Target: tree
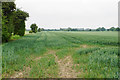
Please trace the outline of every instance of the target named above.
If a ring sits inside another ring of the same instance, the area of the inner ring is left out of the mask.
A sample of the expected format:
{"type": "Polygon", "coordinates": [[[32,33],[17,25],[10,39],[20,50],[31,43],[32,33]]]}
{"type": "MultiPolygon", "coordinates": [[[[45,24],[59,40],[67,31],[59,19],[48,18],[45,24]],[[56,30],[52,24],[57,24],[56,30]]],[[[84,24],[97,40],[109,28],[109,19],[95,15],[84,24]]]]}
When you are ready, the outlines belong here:
{"type": "Polygon", "coordinates": [[[44,31],[44,28],[41,28],[41,31],[44,31]]]}
{"type": "Polygon", "coordinates": [[[34,23],[34,25],[33,23],[30,27],[32,31],[32,32],[36,33],[37,31],[38,26],[34,23]]]}
{"type": "Polygon", "coordinates": [[[4,16],[8,16],[13,12],[15,11],[16,7],[15,3],[13,2],[2,2],[2,11],[4,15],[4,16]]]}
{"type": "Polygon", "coordinates": [[[92,29],[89,29],[89,31],[92,31],[92,29]]]}
{"type": "Polygon", "coordinates": [[[16,6],[14,2],[2,2],[2,42],[6,42],[9,41],[9,40],[12,35],[12,33],[22,36],[24,35],[25,31],[25,21],[28,16],[29,18],[29,14],[28,13],[18,9],[16,9],[16,6]]]}
{"type": "Polygon", "coordinates": [[[41,32],[41,29],[39,27],[38,32],[41,32]]]}
{"type": "Polygon", "coordinates": [[[115,31],[115,29],[116,28],[112,27],[111,26],[110,31],[115,31]]]}
{"type": "Polygon", "coordinates": [[[63,31],[65,29],[60,28],[60,31],[63,31]]]}
{"type": "Polygon", "coordinates": [[[10,38],[12,34],[14,27],[13,22],[13,18],[14,14],[13,14],[16,8],[16,6],[14,2],[2,2],[2,42],[7,42],[10,38]]]}
{"type": "Polygon", "coordinates": [[[110,31],[110,29],[107,29],[107,31],[110,31]]]}
{"type": "Polygon", "coordinates": [[[24,36],[25,32],[25,22],[27,19],[28,16],[29,18],[29,14],[26,12],[19,9],[17,9],[14,13],[14,26],[15,24],[14,31],[14,35],[17,35],[24,36]]]}
{"type": "Polygon", "coordinates": [[[96,29],[96,31],[100,31],[102,29],[100,27],[96,29]]]}
{"type": "Polygon", "coordinates": [[[120,28],[118,27],[114,30],[116,31],[120,31],[120,28]]]}
{"type": "Polygon", "coordinates": [[[102,28],[100,27],[95,30],[97,31],[105,31],[106,30],[103,26],[102,28]]]}
{"type": "Polygon", "coordinates": [[[9,38],[10,40],[11,35],[12,34],[8,32],[8,26],[5,24],[6,22],[5,16],[2,16],[2,42],[8,42],[9,38]]]}
{"type": "Polygon", "coordinates": [[[107,30],[103,27],[102,26],[101,31],[104,31],[107,30]]]}
{"type": "Polygon", "coordinates": [[[69,26],[67,30],[67,31],[71,31],[72,30],[69,26]]]}

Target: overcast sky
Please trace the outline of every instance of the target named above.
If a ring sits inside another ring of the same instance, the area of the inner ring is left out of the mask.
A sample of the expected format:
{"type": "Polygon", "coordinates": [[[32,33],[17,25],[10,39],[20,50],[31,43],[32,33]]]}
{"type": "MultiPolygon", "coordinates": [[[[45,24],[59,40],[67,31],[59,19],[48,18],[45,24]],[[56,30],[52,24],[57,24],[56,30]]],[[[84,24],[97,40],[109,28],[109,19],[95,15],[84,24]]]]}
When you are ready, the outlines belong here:
{"type": "Polygon", "coordinates": [[[69,27],[74,28],[94,28],[92,29],[99,27],[103,27],[108,28],[113,26],[117,27],[118,25],[118,1],[120,0],[16,0],[15,2],[17,6],[17,8],[20,8],[25,11],[29,13],[30,17],[27,19],[26,24],[26,28],[29,29],[31,24],[34,23],[36,23],[39,27],[47,29],[50,28],[65,28],[69,27]]]}

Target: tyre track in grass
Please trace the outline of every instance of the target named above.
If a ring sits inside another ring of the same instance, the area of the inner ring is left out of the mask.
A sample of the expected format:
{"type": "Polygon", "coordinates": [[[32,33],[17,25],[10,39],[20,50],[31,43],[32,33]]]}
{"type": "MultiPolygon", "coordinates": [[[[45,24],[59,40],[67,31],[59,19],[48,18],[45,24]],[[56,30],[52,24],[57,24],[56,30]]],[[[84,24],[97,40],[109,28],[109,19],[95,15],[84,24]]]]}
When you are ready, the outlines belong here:
{"type": "MultiPolygon", "coordinates": [[[[65,58],[59,60],[56,54],[56,52],[60,51],[58,50],[51,50],[50,49],[49,54],[53,54],[55,57],[56,64],[57,62],[58,64],[59,73],[58,74],[60,78],[77,78],[77,75],[81,73],[80,72],[76,73],[76,72],[73,68],[73,61],[71,56],[70,55],[65,57],[65,58]]],[[[62,36],[64,35],[59,35],[60,37],[67,41],[69,41],[69,43],[72,43],[73,45],[73,43],[64,37],[62,36]]],[[[86,45],[82,46],[86,48],[88,46],[86,45]]],[[[56,35],[58,35],[57,33],[56,35]]]]}
{"type": "Polygon", "coordinates": [[[31,69],[30,67],[24,67],[23,71],[18,72],[14,72],[16,73],[9,78],[23,78],[23,76],[25,76],[29,75],[29,73],[31,69]]]}
{"type": "MultiPolygon", "coordinates": [[[[67,56],[63,59],[61,59],[59,60],[56,54],[57,51],[60,51],[58,50],[54,50],[48,49],[48,51],[43,55],[46,56],[50,54],[54,55],[55,59],[55,62],[59,64],[58,65],[59,73],[58,74],[59,78],[77,78],[77,76],[78,72],[77,74],[73,68],[73,64],[72,57],[71,56],[67,56]]],[[[42,58],[42,56],[37,58],[34,60],[38,60],[42,58]]]]}
{"type": "Polygon", "coordinates": [[[55,56],[55,60],[58,64],[59,68],[59,73],[58,73],[60,78],[77,78],[77,76],[78,72],[77,74],[73,68],[73,64],[72,57],[71,56],[67,56],[63,59],[61,59],[59,60],[56,54],[57,50],[50,50],[48,54],[53,54],[55,56]]]}
{"type": "Polygon", "coordinates": [[[65,57],[65,58],[58,61],[59,69],[59,74],[60,78],[77,78],[77,74],[73,68],[73,64],[71,56],[69,56],[65,57]]]}

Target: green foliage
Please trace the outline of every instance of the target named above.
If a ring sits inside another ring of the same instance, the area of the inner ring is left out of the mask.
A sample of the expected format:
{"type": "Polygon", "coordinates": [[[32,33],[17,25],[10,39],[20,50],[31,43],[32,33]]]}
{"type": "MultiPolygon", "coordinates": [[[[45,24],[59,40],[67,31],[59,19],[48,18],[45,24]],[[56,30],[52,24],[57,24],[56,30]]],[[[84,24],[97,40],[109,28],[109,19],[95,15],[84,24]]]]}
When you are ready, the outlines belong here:
{"type": "Polygon", "coordinates": [[[102,26],[101,31],[104,31],[107,30],[103,27],[102,26]]]}
{"type": "Polygon", "coordinates": [[[22,36],[24,36],[25,32],[25,21],[28,16],[29,18],[29,14],[28,13],[23,11],[19,9],[17,9],[14,13],[14,26],[15,24],[14,30],[14,34],[22,36]]]}
{"type": "Polygon", "coordinates": [[[7,42],[10,38],[10,33],[8,32],[8,28],[6,24],[5,26],[5,22],[7,22],[7,19],[6,21],[5,16],[3,16],[2,19],[2,42],[7,42]]]}
{"type": "Polygon", "coordinates": [[[14,12],[16,8],[16,4],[15,6],[14,2],[3,2],[2,5],[2,42],[7,42],[10,38],[12,34],[14,26],[13,25],[13,20],[12,22],[13,18],[13,12],[14,12]]]}
{"type": "Polygon", "coordinates": [[[95,30],[97,31],[105,31],[106,30],[103,26],[102,28],[100,27],[95,30]]]}
{"type": "Polygon", "coordinates": [[[71,31],[71,29],[72,28],[68,27],[67,31],[71,31]]]}
{"type": "Polygon", "coordinates": [[[94,77],[102,75],[102,77],[117,78],[118,78],[118,66],[117,68],[118,64],[118,55],[117,57],[118,52],[118,48],[105,48],[100,50],[99,50],[91,54],[89,58],[89,62],[88,67],[89,67],[88,70],[90,76],[91,74],[91,77],[94,77]],[[93,73],[97,73],[98,74],[93,74],[93,73]]]}
{"type": "Polygon", "coordinates": [[[38,32],[41,32],[41,29],[39,27],[38,32]]]}
{"type": "Polygon", "coordinates": [[[116,31],[120,31],[120,27],[118,27],[117,26],[116,31]]]}
{"type": "Polygon", "coordinates": [[[31,29],[29,32],[30,33],[32,33],[31,29]]]}
{"type": "Polygon", "coordinates": [[[110,31],[115,31],[115,29],[116,28],[112,27],[111,26],[110,31]]]}
{"type": "Polygon", "coordinates": [[[6,28],[3,24],[2,29],[2,40],[3,42],[7,42],[10,38],[11,36],[9,32],[8,31],[7,26],[6,28]]]}
{"type": "Polygon", "coordinates": [[[23,69],[24,66],[31,65],[30,63],[31,63],[31,55],[32,57],[37,56],[35,57],[42,55],[46,50],[44,44],[46,44],[42,41],[44,41],[44,35],[38,34],[35,36],[31,34],[32,35],[28,35],[24,36],[17,40],[7,43],[6,43],[1,47],[3,48],[2,51],[2,58],[3,56],[2,65],[2,70],[3,74],[11,74],[15,71],[19,71],[19,70],[23,69]],[[39,39],[40,43],[38,45],[37,39],[39,39]],[[30,59],[30,61],[25,60],[28,59],[26,58],[30,59]],[[40,35],[42,36],[40,37],[39,37],[40,35]]]}
{"type": "Polygon", "coordinates": [[[44,31],[44,28],[41,28],[41,31],[44,31]]]}
{"type": "Polygon", "coordinates": [[[12,35],[13,32],[16,36],[17,35],[23,36],[25,32],[25,21],[28,16],[29,18],[29,14],[28,13],[18,9],[16,11],[16,6],[14,2],[3,2],[2,5],[2,41],[5,42],[9,41],[9,40],[12,35]]]}
{"type": "Polygon", "coordinates": [[[55,54],[57,55],[59,59],[63,59],[69,52],[69,49],[63,49],[59,51],[55,54]]]}
{"type": "Polygon", "coordinates": [[[20,38],[20,36],[18,35],[12,35],[11,38],[11,40],[15,40],[20,38]]]}
{"type": "MultiPolygon", "coordinates": [[[[73,54],[72,58],[73,57],[74,64],[79,64],[81,65],[75,66],[75,69],[78,71],[82,71],[82,73],[81,73],[82,75],[78,75],[78,77],[94,78],[118,78],[118,65],[117,67],[118,63],[118,48],[116,47],[106,47],[108,46],[104,47],[95,51],[92,51],[92,52],[87,48],[84,49],[85,51],[86,52],[90,53],[88,54],[83,54],[79,55],[78,53],[74,54],[73,54]]],[[[81,50],[82,52],[80,53],[84,53],[83,49],[82,49],[81,50]]]]}
{"type": "MultiPolygon", "coordinates": [[[[60,35],[65,38],[67,40],[73,43],[80,43],[78,44],[85,43],[89,44],[87,43],[92,44],[107,45],[112,45],[117,46],[118,44],[118,33],[116,32],[110,32],[112,33],[108,32],[91,32],[93,33],[89,32],[75,32],[71,33],[69,32],[65,34],[61,32],[59,33],[58,34],[58,35],[62,34],[60,35]],[[70,37],[65,37],[68,36],[70,37]]],[[[57,34],[56,32],[55,34],[57,34]]]]}
{"type": "Polygon", "coordinates": [[[30,73],[30,77],[36,78],[37,77],[43,77],[45,78],[50,77],[48,78],[52,77],[50,78],[57,77],[58,76],[58,72],[56,71],[58,71],[57,67],[56,63],[57,64],[55,61],[55,57],[51,54],[49,55],[48,55],[44,57],[43,57],[32,65],[32,67],[31,65],[32,69],[30,73]],[[37,66],[36,67],[36,65],[37,65],[37,66]]]}
{"type": "Polygon", "coordinates": [[[32,24],[30,27],[32,31],[32,32],[36,33],[37,31],[38,26],[36,24],[32,24]]]}
{"type": "Polygon", "coordinates": [[[4,16],[8,16],[12,14],[11,13],[15,11],[16,7],[15,3],[13,2],[2,2],[2,11],[4,16]]]}
{"type": "Polygon", "coordinates": [[[100,49],[101,48],[95,47],[97,48],[83,48],[77,51],[77,53],[81,55],[84,54],[92,53],[93,52],[100,49]]]}

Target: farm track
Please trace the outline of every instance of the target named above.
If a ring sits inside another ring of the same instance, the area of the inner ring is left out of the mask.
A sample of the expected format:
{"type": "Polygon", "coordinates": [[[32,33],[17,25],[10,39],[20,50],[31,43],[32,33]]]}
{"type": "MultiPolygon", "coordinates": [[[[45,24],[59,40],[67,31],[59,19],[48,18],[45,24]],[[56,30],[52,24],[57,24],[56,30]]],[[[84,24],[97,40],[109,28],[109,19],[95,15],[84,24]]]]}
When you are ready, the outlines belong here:
{"type": "Polygon", "coordinates": [[[71,56],[69,56],[65,57],[65,58],[58,61],[59,69],[60,70],[59,74],[60,78],[77,78],[77,72],[76,74],[75,70],[72,69],[73,65],[73,64],[71,56]]]}
{"type": "MultiPolygon", "coordinates": [[[[57,62],[59,67],[59,73],[58,73],[60,78],[77,78],[77,72],[76,74],[75,70],[72,69],[73,65],[72,58],[71,56],[67,56],[63,59],[61,59],[59,60],[56,54],[56,52],[59,50],[48,50],[48,51],[45,55],[45,56],[49,54],[53,54],[55,58],[55,62],[57,62]]],[[[38,59],[38,58],[37,57],[37,59],[38,59]]]]}
{"type": "Polygon", "coordinates": [[[50,54],[54,55],[55,58],[55,62],[58,63],[59,69],[59,73],[58,73],[60,78],[77,78],[77,74],[79,74],[75,72],[75,69],[74,71],[72,67],[73,67],[72,57],[71,56],[67,56],[63,59],[61,59],[59,60],[56,54],[57,51],[60,51],[58,50],[49,50],[44,54],[45,55],[41,57],[41,56],[36,58],[35,60],[38,60],[45,56],[49,55],[50,54]]]}
{"type": "MultiPolygon", "coordinates": [[[[53,50],[49,50],[48,54],[53,54],[55,58],[55,60],[58,64],[59,68],[59,73],[58,73],[60,78],[77,78],[77,72],[76,74],[75,70],[72,69],[73,65],[72,58],[71,56],[67,56],[63,59],[60,59],[60,61],[56,55],[56,52],[58,51],[53,50]]],[[[46,55],[47,55],[47,54],[46,53],[46,55]]]]}

